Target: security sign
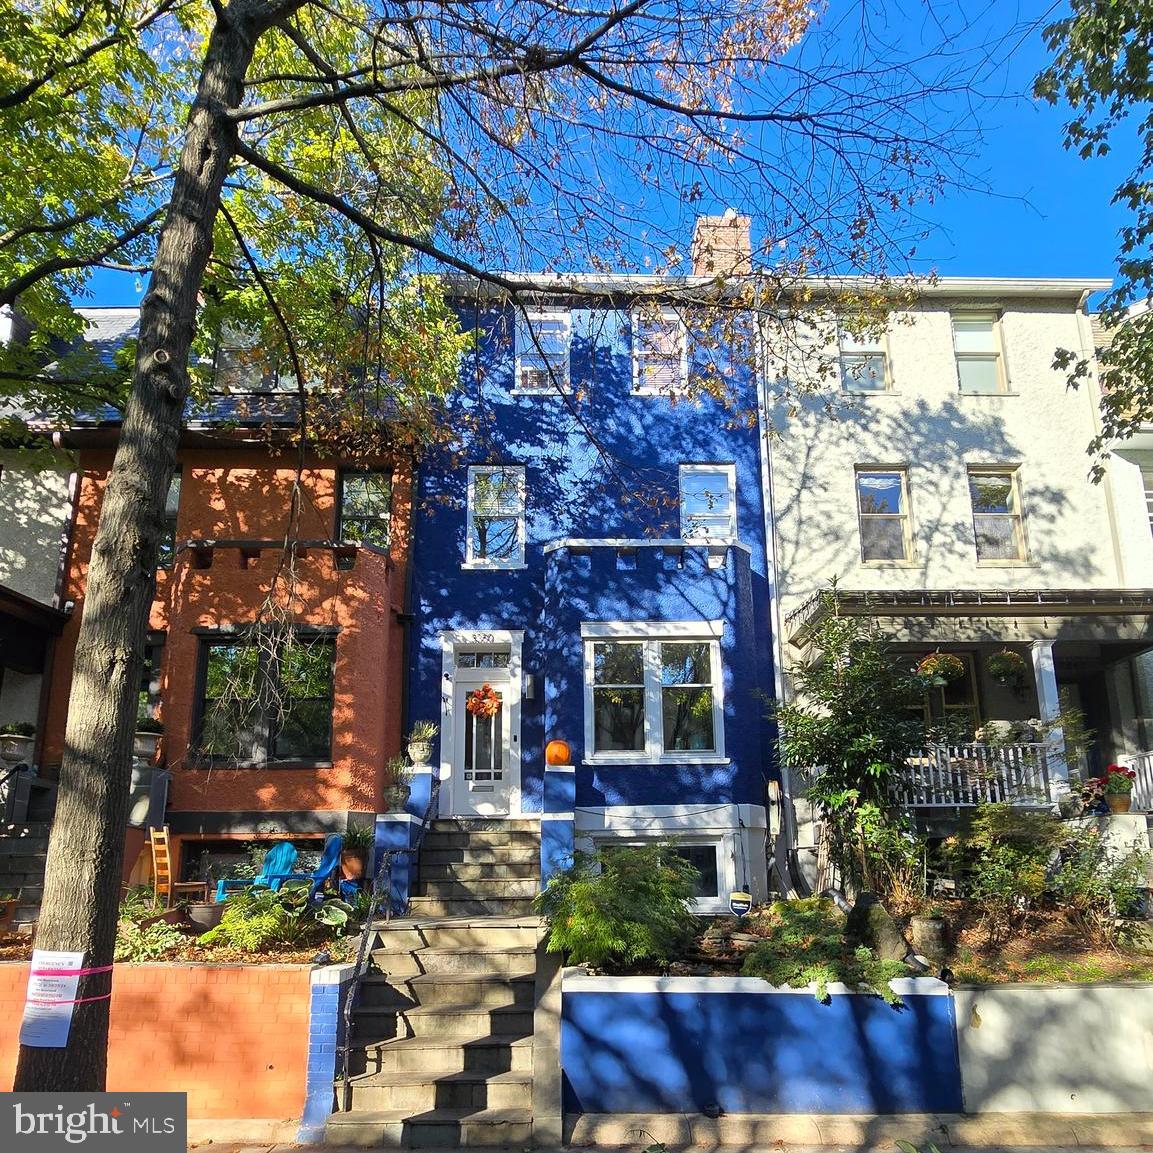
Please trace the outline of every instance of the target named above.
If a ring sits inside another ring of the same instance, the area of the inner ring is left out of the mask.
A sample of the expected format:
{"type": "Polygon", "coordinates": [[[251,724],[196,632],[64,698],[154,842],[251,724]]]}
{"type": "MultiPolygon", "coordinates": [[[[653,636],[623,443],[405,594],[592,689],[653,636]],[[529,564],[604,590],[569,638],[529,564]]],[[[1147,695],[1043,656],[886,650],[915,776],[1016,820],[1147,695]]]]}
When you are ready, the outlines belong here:
{"type": "Polygon", "coordinates": [[[750,893],[741,891],[730,892],[729,904],[730,910],[734,916],[742,917],[750,911],[752,904],[752,898],[750,893]]]}

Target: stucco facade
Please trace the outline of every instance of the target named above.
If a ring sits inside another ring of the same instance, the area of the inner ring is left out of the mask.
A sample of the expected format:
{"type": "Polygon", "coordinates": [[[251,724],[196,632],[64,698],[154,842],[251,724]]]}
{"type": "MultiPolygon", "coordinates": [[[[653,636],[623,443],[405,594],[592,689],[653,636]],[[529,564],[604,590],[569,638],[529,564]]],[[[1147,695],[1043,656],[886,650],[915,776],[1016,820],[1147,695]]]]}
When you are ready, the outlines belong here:
{"type": "Polygon", "coordinates": [[[619,295],[599,300],[548,300],[570,326],[563,388],[519,388],[517,318],[512,307],[462,305],[463,324],[479,332],[477,355],[467,359],[449,417],[458,439],[422,463],[413,552],[415,629],[410,714],[440,723],[441,813],[498,818],[543,813],[545,743],[566,740],[576,772],[576,833],[578,848],[611,838],[637,839],[670,835],[718,854],[707,907],[719,907],[733,886],[764,890],[765,780],[770,771],[770,732],[765,709],[773,690],[768,624],[764,505],[751,340],[718,342],[687,326],[684,377],[722,380],[723,399],[700,390],[691,397],[636,387],[634,318],[622,282],[619,295]],[[496,565],[476,556],[477,472],[502,468],[522,485],[507,507],[521,510],[521,543],[496,565]],[[733,526],[719,537],[694,540],[684,524],[683,489],[695,466],[730,476],[733,526]],[[476,779],[480,724],[468,714],[470,695],[487,683],[501,696],[496,779],[476,779]],[[682,690],[713,715],[682,740],[671,736],[676,694],[682,690]],[[691,648],[700,689],[670,688],[671,666],[691,648]],[[644,726],[615,737],[606,730],[644,693],[644,726]],[[610,659],[632,668],[636,687],[599,690],[610,659]]]}

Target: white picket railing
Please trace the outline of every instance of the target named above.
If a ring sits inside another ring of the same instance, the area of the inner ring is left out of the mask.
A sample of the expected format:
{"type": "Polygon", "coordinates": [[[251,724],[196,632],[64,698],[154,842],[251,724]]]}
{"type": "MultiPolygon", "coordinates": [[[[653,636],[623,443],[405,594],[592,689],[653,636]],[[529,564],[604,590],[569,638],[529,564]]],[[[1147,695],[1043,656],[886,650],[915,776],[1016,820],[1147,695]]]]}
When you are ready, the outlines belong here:
{"type": "Polygon", "coordinates": [[[1135,810],[1153,810],[1153,751],[1145,751],[1134,754],[1117,757],[1117,763],[1136,771],[1131,806],[1135,810]]]}
{"type": "Polygon", "coordinates": [[[902,806],[911,808],[950,807],[972,807],[987,803],[1031,801],[1046,805],[1051,798],[1047,749],[1043,743],[997,745],[975,744],[929,746],[916,751],[909,759],[907,775],[895,782],[895,798],[902,806]]]}

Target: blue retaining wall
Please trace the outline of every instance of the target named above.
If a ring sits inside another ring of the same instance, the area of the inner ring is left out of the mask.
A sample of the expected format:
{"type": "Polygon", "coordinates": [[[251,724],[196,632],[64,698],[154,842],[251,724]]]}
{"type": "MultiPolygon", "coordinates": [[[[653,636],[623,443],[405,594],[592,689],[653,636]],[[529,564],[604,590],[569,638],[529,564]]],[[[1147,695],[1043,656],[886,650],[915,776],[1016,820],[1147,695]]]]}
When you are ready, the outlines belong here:
{"type": "Polygon", "coordinates": [[[311,982],[308,1059],[306,1075],[306,1098],[297,1140],[306,1143],[323,1140],[326,1120],[333,1110],[337,1054],[344,1035],[342,1008],[355,968],[351,963],[312,970],[311,982]]]}
{"type": "Polygon", "coordinates": [[[631,977],[614,983],[641,982],[641,991],[606,991],[604,978],[567,978],[563,990],[561,1055],[566,1112],[609,1113],[699,1112],[717,1104],[727,1113],[830,1113],[835,1114],[961,1112],[962,1100],[953,1000],[936,981],[930,994],[900,992],[904,1005],[894,1009],[875,996],[835,992],[827,1006],[805,991],[779,992],[754,979],[658,979],[668,991],[654,991],[654,980],[631,977]]]}

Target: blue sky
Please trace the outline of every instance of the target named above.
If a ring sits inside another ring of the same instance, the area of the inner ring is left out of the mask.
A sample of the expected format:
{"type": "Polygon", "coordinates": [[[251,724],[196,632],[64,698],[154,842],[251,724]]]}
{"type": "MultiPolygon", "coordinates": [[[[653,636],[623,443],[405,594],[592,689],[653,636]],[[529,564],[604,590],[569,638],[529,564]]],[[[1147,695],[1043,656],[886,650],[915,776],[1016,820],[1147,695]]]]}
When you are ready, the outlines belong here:
{"type": "MultiPolygon", "coordinates": [[[[1021,42],[988,86],[1004,94],[980,103],[975,112],[983,125],[983,139],[970,166],[971,188],[954,189],[921,211],[931,233],[920,246],[916,268],[948,275],[1110,277],[1114,272],[1118,243],[1117,234],[1126,214],[1111,204],[1112,193],[1136,161],[1136,139],[1114,140],[1114,152],[1106,158],[1085,161],[1061,147],[1066,109],[1036,102],[1029,94],[1034,76],[1047,61],[1039,30],[1021,42]]],[[[990,7],[979,5],[972,24],[1003,16],[1006,22],[1050,19],[1061,6],[1045,0],[993,0],[990,7]]],[[[131,304],[139,302],[136,277],[101,272],[94,278],[88,303],[131,304]]],[[[917,0],[884,0],[873,0],[871,7],[901,28],[906,3],[917,13],[917,0]]],[[[969,17],[967,4],[952,10],[946,4],[940,9],[964,30],[969,17]]],[[[914,51],[919,32],[910,22],[908,38],[914,51]]]]}

